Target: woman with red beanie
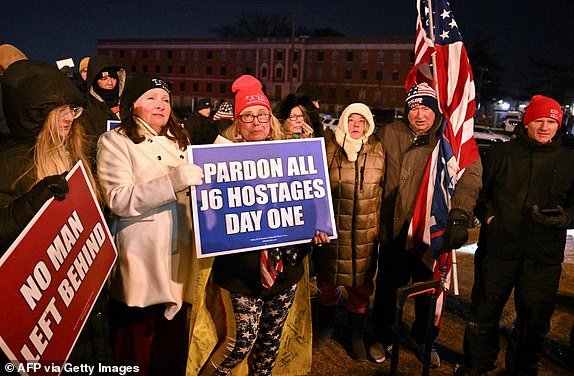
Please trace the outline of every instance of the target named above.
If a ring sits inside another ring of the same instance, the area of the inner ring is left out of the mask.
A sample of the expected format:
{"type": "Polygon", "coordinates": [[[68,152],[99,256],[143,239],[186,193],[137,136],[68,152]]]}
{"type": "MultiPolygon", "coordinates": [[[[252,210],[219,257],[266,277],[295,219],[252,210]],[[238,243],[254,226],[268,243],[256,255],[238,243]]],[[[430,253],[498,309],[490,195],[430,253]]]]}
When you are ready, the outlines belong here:
{"type": "MultiPolygon", "coordinates": [[[[250,355],[249,374],[264,375],[271,375],[278,355],[284,325],[294,301],[297,285],[304,274],[306,257],[311,244],[298,245],[243,252],[214,257],[211,276],[218,301],[223,307],[225,333],[219,333],[219,342],[199,372],[200,375],[225,375],[237,367],[250,355]]],[[[232,90],[235,94],[234,120],[231,126],[222,133],[224,138],[238,142],[254,142],[284,139],[279,120],[273,116],[269,100],[263,92],[261,83],[254,77],[245,75],[238,78],[232,85],[232,90]]],[[[313,245],[330,242],[327,234],[317,231],[312,240],[313,245]]]]}
{"type": "Polygon", "coordinates": [[[465,365],[456,374],[480,374],[494,369],[499,352],[499,327],[502,311],[513,290],[516,315],[516,320],[509,339],[505,362],[506,371],[513,375],[536,375],[545,337],[549,333],[551,317],[554,311],[564,255],[567,229],[574,226],[574,153],[560,145],[557,134],[561,126],[563,113],[560,104],[551,98],[535,94],[528,106],[516,139],[491,147],[484,161],[483,186],[474,212],[481,223],[478,247],[475,256],[475,275],[471,298],[471,309],[464,337],[465,365]]]}

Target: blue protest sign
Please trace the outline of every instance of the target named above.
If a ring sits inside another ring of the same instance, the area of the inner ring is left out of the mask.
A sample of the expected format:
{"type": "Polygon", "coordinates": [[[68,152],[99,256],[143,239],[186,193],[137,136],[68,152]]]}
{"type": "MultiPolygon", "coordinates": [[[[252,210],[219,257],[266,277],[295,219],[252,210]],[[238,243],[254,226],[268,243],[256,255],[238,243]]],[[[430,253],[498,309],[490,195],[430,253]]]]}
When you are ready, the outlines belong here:
{"type": "Polygon", "coordinates": [[[310,242],[316,230],[327,233],[331,238],[337,238],[325,155],[324,139],[308,139],[246,143],[220,144],[193,146],[189,148],[190,161],[204,169],[204,184],[192,188],[192,210],[195,232],[195,242],[199,257],[205,257],[310,242]]]}

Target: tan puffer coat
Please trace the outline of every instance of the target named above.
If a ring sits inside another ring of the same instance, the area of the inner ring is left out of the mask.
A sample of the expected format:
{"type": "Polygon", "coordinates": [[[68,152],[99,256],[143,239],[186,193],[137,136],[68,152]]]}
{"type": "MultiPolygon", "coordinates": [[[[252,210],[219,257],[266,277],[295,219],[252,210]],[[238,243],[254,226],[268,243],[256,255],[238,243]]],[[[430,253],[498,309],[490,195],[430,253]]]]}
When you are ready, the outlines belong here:
{"type": "Polygon", "coordinates": [[[385,169],[385,157],[382,144],[371,136],[374,130],[373,118],[368,107],[361,104],[352,104],[346,108],[342,115],[337,132],[345,132],[347,137],[337,137],[330,131],[326,131],[325,138],[331,188],[338,238],[316,252],[315,257],[318,279],[340,286],[361,286],[373,277],[376,269],[377,251],[377,239],[379,228],[380,210],[385,169]],[[367,119],[368,123],[362,145],[355,161],[350,162],[346,152],[352,153],[355,149],[343,144],[349,140],[347,119],[351,113],[359,113],[367,119]]]}

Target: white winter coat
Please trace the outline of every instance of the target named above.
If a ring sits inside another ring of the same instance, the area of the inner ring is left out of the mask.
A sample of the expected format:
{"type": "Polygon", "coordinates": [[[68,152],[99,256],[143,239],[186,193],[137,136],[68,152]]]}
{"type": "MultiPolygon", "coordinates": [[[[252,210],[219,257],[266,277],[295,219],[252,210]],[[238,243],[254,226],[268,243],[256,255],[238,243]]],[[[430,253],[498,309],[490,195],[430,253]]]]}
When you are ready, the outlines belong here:
{"type": "Polygon", "coordinates": [[[111,276],[110,296],[130,306],[143,307],[165,303],[165,316],[170,320],[181,307],[183,300],[189,301],[190,283],[193,279],[191,268],[191,258],[194,252],[193,248],[189,190],[175,193],[168,177],[168,172],[177,165],[188,162],[187,151],[179,150],[177,144],[164,136],[158,136],[147,124],[140,122],[140,133],[147,138],[137,145],[120,131],[114,130],[104,133],[98,141],[97,156],[97,172],[113,215],[111,228],[118,249],[119,257],[111,276]]]}

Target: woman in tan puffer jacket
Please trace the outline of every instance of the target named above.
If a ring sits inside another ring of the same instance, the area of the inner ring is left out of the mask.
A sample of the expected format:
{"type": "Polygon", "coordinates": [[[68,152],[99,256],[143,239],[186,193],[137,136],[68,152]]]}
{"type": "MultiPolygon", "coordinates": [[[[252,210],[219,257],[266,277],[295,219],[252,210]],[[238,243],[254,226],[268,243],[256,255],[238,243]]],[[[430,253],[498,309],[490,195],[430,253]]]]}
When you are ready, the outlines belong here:
{"type": "Polygon", "coordinates": [[[348,313],[348,326],[349,353],[355,360],[366,360],[366,352],[362,337],[362,333],[370,296],[374,290],[373,279],[376,269],[379,224],[381,203],[385,169],[385,157],[382,145],[372,135],[375,127],[373,116],[369,108],[361,103],[353,103],[343,109],[336,132],[326,131],[325,140],[338,239],[325,246],[329,248],[316,253],[317,282],[319,290],[318,326],[314,335],[315,346],[319,346],[332,335],[335,316],[335,309],[341,294],[340,286],[344,286],[348,295],[346,306],[348,313]]]}

